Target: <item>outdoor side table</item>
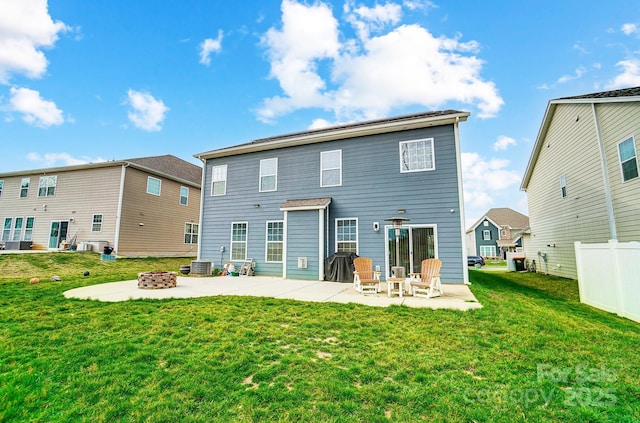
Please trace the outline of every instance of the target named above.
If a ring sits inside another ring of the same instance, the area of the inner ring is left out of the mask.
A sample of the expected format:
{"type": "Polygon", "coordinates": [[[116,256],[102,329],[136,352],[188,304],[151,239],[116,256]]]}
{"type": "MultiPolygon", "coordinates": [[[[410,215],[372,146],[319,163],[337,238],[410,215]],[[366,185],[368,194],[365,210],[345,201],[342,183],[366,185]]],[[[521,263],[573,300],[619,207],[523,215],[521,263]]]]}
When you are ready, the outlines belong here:
{"type": "Polygon", "coordinates": [[[387,283],[387,289],[388,297],[392,297],[392,295],[397,294],[401,298],[403,298],[405,279],[403,278],[397,278],[391,277],[386,279],[387,283]],[[396,287],[397,284],[397,289],[396,287]]]}

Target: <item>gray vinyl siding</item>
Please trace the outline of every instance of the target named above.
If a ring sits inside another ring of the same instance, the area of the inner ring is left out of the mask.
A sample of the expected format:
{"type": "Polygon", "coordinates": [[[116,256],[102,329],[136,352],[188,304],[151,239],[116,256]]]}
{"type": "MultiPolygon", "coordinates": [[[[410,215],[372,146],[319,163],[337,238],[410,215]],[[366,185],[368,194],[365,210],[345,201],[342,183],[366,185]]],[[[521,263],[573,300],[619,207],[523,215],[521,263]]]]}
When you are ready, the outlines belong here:
{"type": "Polygon", "coordinates": [[[530,260],[536,259],[538,271],[575,279],[577,275],[575,257],[574,242],[606,242],[608,238],[607,214],[598,143],[593,116],[590,104],[562,104],[557,107],[541,149],[527,189],[531,230],[530,242],[526,245],[527,255],[536,254],[530,260]],[[560,175],[566,175],[567,197],[562,198],[560,187],[560,175]],[[546,263],[538,253],[547,253],[546,263]]]}
{"type": "Polygon", "coordinates": [[[637,222],[640,208],[640,177],[623,182],[621,172],[618,149],[618,143],[632,136],[635,140],[636,154],[640,154],[640,102],[628,103],[602,104],[597,106],[602,134],[605,144],[605,152],[607,159],[607,164],[616,224],[618,241],[622,242],[635,241],[640,241],[640,226],[637,222]]]}
{"type": "MultiPolygon", "coordinates": [[[[464,279],[461,221],[458,196],[459,192],[453,126],[444,125],[415,130],[318,143],[206,160],[205,170],[201,249],[200,260],[220,261],[219,246],[226,246],[225,258],[228,259],[230,222],[241,220],[249,222],[249,239],[248,255],[258,262],[257,273],[276,271],[272,265],[264,263],[264,228],[267,220],[283,220],[284,214],[279,208],[286,200],[331,197],[326,228],[327,239],[325,256],[333,255],[335,247],[335,219],[358,217],[359,255],[369,257],[382,268],[385,264],[384,219],[397,215],[399,209],[405,209],[411,225],[437,225],[437,257],[443,260],[442,278],[444,282],[462,283],[464,279]],[[436,170],[408,173],[400,173],[399,141],[434,137],[436,170]],[[342,149],[342,187],[320,187],[320,152],[342,149]],[[278,190],[273,192],[259,192],[259,160],[278,157],[278,190]],[[212,165],[227,165],[227,195],[211,197],[212,165]],[[373,222],[380,222],[380,232],[373,232],[373,222]]],[[[308,239],[288,239],[289,258],[309,244],[317,245],[317,210],[316,217],[308,239]]],[[[309,264],[308,272],[318,272],[310,269],[316,256],[308,255],[309,264]]]]}

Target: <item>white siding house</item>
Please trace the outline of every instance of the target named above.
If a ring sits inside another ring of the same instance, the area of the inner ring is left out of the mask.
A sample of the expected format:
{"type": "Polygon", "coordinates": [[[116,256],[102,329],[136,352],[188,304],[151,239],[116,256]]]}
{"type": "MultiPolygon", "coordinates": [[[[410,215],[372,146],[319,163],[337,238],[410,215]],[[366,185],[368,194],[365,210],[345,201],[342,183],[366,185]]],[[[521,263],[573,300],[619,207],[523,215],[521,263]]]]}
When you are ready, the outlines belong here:
{"type": "Polygon", "coordinates": [[[640,240],[640,226],[637,221],[640,214],[640,181],[637,156],[640,149],[640,87],[555,99],[549,103],[520,188],[527,193],[531,233],[524,246],[527,259],[536,261],[538,271],[575,279],[577,275],[574,242],[602,243],[614,238],[621,242],[640,240]]]}

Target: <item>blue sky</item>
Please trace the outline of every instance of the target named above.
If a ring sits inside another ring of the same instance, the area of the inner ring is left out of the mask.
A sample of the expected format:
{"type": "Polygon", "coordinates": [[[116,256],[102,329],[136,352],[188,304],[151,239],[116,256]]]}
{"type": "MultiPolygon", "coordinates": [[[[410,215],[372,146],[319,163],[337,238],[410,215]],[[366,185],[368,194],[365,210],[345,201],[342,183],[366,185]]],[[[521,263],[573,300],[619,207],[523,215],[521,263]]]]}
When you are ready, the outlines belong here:
{"type": "Polygon", "coordinates": [[[467,224],[471,224],[491,207],[509,207],[527,214],[526,196],[518,189],[549,99],[640,85],[640,6],[637,1],[577,1],[569,0],[462,2],[417,0],[363,1],[285,1],[95,0],[0,0],[0,172],[166,154],[172,154],[193,162],[196,153],[266,137],[347,122],[434,110],[455,109],[471,112],[471,118],[460,127],[467,224]]]}

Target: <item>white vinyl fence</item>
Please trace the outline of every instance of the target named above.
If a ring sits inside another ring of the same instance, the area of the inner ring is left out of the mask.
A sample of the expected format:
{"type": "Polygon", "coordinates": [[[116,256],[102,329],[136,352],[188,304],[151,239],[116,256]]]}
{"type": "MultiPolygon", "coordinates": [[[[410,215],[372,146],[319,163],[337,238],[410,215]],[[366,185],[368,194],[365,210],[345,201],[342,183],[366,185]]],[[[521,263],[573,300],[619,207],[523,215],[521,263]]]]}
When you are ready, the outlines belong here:
{"type": "Polygon", "coordinates": [[[580,301],[606,311],[612,312],[640,323],[640,242],[632,242],[620,243],[611,239],[607,244],[583,244],[575,241],[575,249],[580,301]]]}

